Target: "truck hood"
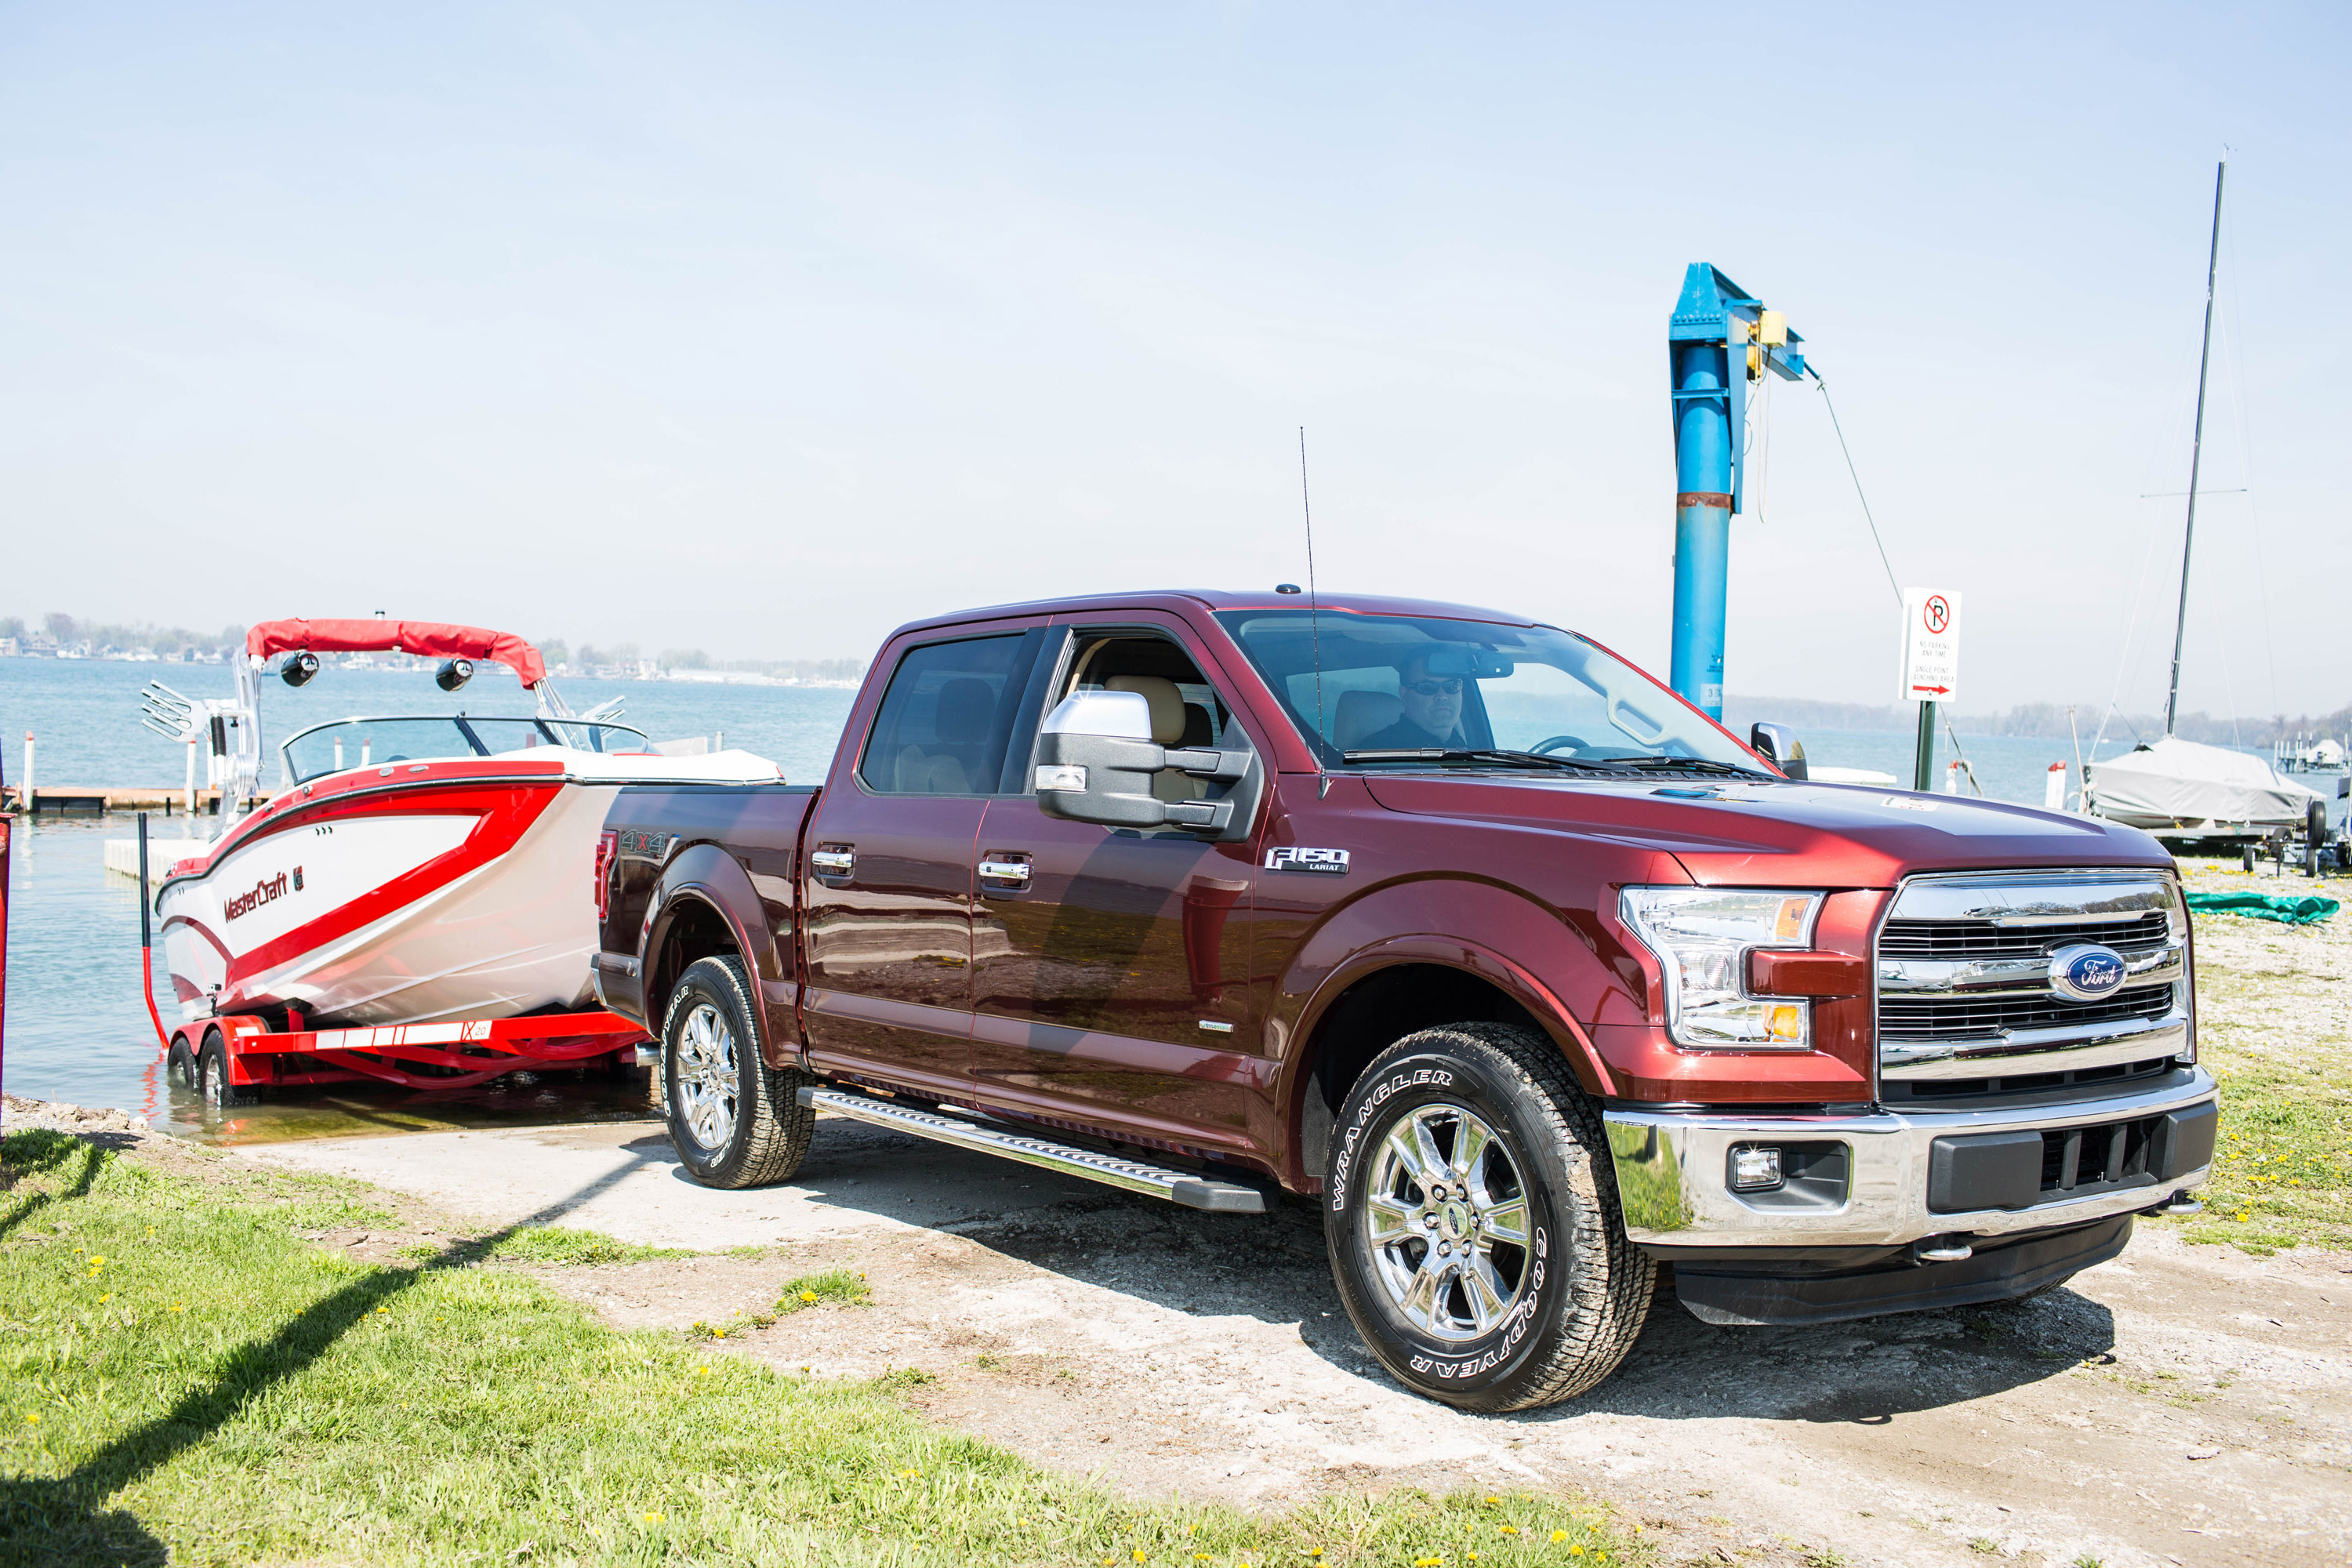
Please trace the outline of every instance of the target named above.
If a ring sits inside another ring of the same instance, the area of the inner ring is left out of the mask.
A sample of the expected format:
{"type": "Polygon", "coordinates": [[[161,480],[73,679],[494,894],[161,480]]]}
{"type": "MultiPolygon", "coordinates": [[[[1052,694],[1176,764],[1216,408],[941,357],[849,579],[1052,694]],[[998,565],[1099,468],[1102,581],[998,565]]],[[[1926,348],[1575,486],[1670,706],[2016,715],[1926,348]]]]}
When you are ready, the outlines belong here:
{"type": "Polygon", "coordinates": [[[2148,834],[2116,823],[1988,801],[1868,787],[1778,781],[1628,781],[1457,774],[1368,774],[1368,792],[1382,807],[1401,814],[1496,821],[1669,853],[1702,885],[1888,887],[1913,872],[2041,867],[2127,866],[2171,868],[2172,859],[2148,834]]]}

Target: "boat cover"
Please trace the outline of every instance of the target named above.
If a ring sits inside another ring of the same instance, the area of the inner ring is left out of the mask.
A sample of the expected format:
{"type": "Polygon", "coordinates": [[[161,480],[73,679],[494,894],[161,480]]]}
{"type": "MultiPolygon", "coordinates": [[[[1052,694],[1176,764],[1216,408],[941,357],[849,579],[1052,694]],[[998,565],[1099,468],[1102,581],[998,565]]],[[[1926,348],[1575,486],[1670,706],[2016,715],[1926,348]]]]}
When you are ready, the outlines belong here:
{"type": "Polygon", "coordinates": [[[2141,826],[2166,826],[2203,822],[2281,826],[2304,824],[2309,802],[2322,798],[2317,793],[2282,777],[2261,757],[2168,736],[2116,758],[2085,766],[2089,810],[2101,816],[2141,826]]]}
{"type": "Polygon", "coordinates": [[[246,652],[257,658],[287,651],[335,652],[402,651],[424,657],[460,658],[502,664],[516,672],[525,689],[534,688],[548,678],[544,660],[534,646],[510,634],[459,625],[369,618],[309,620],[299,618],[260,623],[248,629],[246,652]]]}

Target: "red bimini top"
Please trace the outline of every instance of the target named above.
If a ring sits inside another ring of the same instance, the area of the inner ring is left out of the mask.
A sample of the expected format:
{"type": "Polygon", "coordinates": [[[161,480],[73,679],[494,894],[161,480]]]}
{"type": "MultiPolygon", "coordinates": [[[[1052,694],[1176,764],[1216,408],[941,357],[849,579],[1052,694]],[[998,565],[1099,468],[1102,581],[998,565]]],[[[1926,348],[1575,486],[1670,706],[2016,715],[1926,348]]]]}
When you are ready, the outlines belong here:
{"type": "Polygon", "coordinates": [[[298,618],[257,624],[249,629],[245,648],[249,656],[259,658],[288,651],[338,652],[402,651],[425,657],[460,658],[502,664],[512,669],[528,689],[548,679],[544,660],[534,646],[510,634],[458,625],[368,618],[309,620],[298,618]]]}

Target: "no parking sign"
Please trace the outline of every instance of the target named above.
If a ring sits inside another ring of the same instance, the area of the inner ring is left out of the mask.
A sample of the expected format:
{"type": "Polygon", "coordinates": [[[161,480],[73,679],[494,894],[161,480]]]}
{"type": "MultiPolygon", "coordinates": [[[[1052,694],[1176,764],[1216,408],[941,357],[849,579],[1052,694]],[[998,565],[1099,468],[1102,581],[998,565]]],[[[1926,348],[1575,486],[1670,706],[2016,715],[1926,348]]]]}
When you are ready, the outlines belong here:
{"type": "Polygon", "coordinates": [[[1900,666],[1901,697],[1904,700],[1949,702],[1957,698],[1961,596],[1958,592],[1916,587],[1905,589],[1900,666]]]}

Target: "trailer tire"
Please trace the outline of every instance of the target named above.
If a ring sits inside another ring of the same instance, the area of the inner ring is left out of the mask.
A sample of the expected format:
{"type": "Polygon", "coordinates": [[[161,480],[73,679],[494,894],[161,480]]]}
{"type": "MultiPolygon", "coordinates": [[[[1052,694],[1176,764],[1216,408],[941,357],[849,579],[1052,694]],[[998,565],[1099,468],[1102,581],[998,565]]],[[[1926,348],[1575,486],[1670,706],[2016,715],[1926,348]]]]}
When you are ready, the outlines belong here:
{"type": "Polygon", "coordinates": [[[1496,1413],[1552,1404],[1594,1387],[1613,1373],[1638,1339],[1655,1289],[1655,1264],[1625,1236],[1602,1121],[1549,1039],[1523,1026],[1468,1022],[1421,1031],[1398,1041],[1368,1067],[1344,1098],[1334,1129],[1322,1205],[1333,1272],[1344,1305],[1367,1346],[1397,1380],[1423,1395],[1465,1409],[1496,1413]]]}
{"type": "Polygon", "coordinates": [[[207,1032],[197,1061],[196,1083],[199,1095],[208,1106],[222,1110],[250,1106],[257,1102],[259,1094],[250,1087],[235,1085],[229,1076],[227,1054],[223,1036],[217,1029],[207,1032]]]}
{"type": "Polygon", "coordinates": [[[788,1180],[802,1165],[814,1131],[814,1111],[798,1103],[797,1089],[814,1077],[793,1068],[768,1068],[761,1058],[753,1020],[751,988],[741,960],[730,956],[700,959],[687,969],[671,994],[664,1020],[660,1068],[662,1107],[672,1144],[688,1173],[701,1184],[728,1190],[756,1187],[788,1180]]]}
{"type": "Polygon", "coordinates": [[[196,1091],[197,1084],[194,1060],[183,1037],[174,1036],[167,1054],[166,1073],[167,1082],[175,1084],[192,1092],[196,1091]]]}

